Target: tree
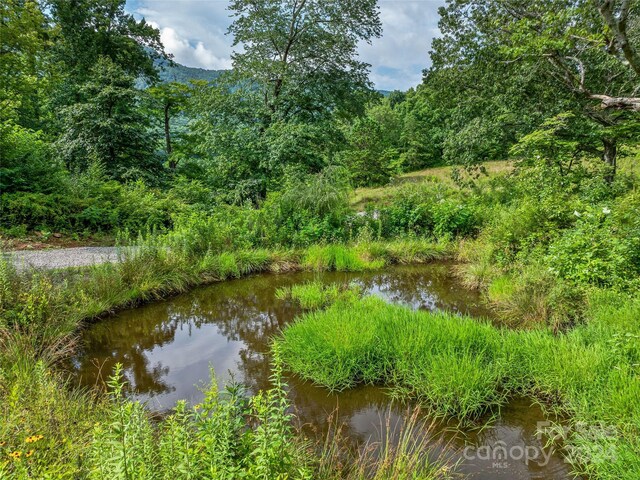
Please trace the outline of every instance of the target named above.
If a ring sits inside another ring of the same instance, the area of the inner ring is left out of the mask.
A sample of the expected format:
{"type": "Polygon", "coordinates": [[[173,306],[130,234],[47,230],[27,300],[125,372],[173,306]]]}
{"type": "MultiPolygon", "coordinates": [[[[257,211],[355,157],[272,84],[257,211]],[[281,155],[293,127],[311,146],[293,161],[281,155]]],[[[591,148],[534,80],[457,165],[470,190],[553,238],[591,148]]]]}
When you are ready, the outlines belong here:
{"type": "Polygon", "coordinates": [[[219,192],[228,201],[238,203],[247,200],[257,202],[266,197],[267,191],[281,188],[284,176],[290,171],[295,170],[297,174],[317,173],[329,164],[333,156],[344,144],[343,136],[334,119],[328,118],[314,122],[305,122],[299,119],[275,120],[266,127],[256,112],[261,112],[261,101],[252,85],[245,83],[237,83],[234,74],[221,76],[213,85],[202,85],[194,90],[189,109],[193,117],[190,124],[196,144],[195,152],[206,161],[208,171],[207,180],[210,186],[219,192]]]}
{"type": "Polygon", "coordinates": [[[65,108],[62,113],[64,129],[57,143],[59,149],[69,169],[84,170],[93,160],[103,164],[109,177],[121,179],[147,174],[160,167],[154,160],[153,141],[148,128],[148,121],[138,106],[138,92],[134,87],[134,78],[126,73],[108,57],[101,57],[90,71],[90,76],[85,83],[81,85],[79,92],[84,100],[65,108]]]}
{"type": "Polygon", "coordinates": [[[352,113],[363,107],[362,96],[372,87],[368,78],[368,65],[357,59],[357,46],[360,41],[368,41],[381,35],[381,24],[376,0],[353,0],[334,2],[319,0],[233,0],[229,7],[235,19],[228,31],[234,35],[234,46],[242,45],[242,49],[232,55],[234,69],[240,77],[250,80],[262,99],[265,126],[276,119],[288,121],[293,118],[300,118],[306,121],[321,119],[338,112],[352,113]]]}
{"type": "Polygon", "coordinates": [[[336,118],[349,118],[363,110],[367,100],[373,94],[368,77],[368,65],[357,59],[357,48],[359,41],[369,41],[382,33],[376,0],[352,0],[341,2],[328,2],[317,0],[235,0],[229,5],[235,19],[229,30],[234,36],[234,45],[243,47],[232,55],[234,66],[233,72],[216,79],[209,88],[200,89],[192,100],[196,117],[192,125],[200,143],[196,151],[209,162],[209,181],[217,191],[225,191],[228,200],[237,202],[249,199],[256,202],[264,198],[268,190],[281,188],[284,175],[294,170],[298,174],[317,173],[327,166],[343,140],[336,118]]]}
{"type": "Polygon", "coordinates": [[[49,72],[45,52],[50,43],[49,38],[50,30],[45,16],[36,0],[3,0],[0,5],[0,115],[3,119],[14,117],[21,126],[38,127],[43,114],[41,110],[44,95],[50,83],[47,77],[49,72]]]}
{"type": "Polygon", "coordinates": [[[91,69],[99,58],[108,57],[112,63],[120,67],[126,74],[147,79],[157,79],[157,73],[152,59],[161,57],[166,58],[158,29],[148,24],[143,20],[138,21],[124,10],[126,0],[48,0],[51,10],[51,14],[58,31],[55,51],[57,59],[64,65],[64,70],[72,84],[78,85],[84,83],[91,69]]]}
{"type": "Polygon", "coordinates": [[[184,83],[172,82],[167,83],[163,83],[150,87],[147,92],[151,98],[155,108],[161,111],[165,151],[169,164],[169,168],[174,171],[177,167],[179,155],[174,154],[174,150],[172,136],[172,121],[176,115],[180,115],[186,107],[190,94],[190,87],[184,83]]]}
{"type": "Polygon", "coordinates": [[[385,98],[369,105],[365,115],[345,125],[345,134],[348,144],[347,148],[337,156],[350,173],[352,181],[355,186],[374,186],[386,184],[393,175],[401,172],[404,146],[402,139],[403,119],[402,112],[397,108],[402,100],[397,98],[385,98]]]}
{"type": "Polygon", "coordinates": [[[442,66],[467,65],[474,62],[480,51],[494,51],[498,61],[504,64],[518,64],[538,72],[542,80],[563,91],[562,97],[571,98],[571,111],[587,118],[599,126],[601,146],[600,156],[610,166],[611,178],[615,170],[618,143],[638,134],[638,119],[624,111],[634,111],[634,92],[638,84],[637,49],[633,41],[638,35],[637,3],[626,0],[451,0],[441,11],[440,27],[444,37],[434,42],[435,62],[442,66]]]}

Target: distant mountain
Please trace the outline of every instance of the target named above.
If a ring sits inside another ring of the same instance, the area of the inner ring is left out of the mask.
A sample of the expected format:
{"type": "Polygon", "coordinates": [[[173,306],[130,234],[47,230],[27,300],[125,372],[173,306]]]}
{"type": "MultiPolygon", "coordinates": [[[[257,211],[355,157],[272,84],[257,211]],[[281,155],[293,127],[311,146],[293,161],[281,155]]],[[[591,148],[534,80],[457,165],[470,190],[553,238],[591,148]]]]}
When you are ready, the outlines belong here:
{"type": "MultiPolygon", "coordinates": [[[[162,82],[172,82],[187,83],[191,80],[198,80],[213,81],[228,70],[210,70],[201,68],[189,67],[174,62],[172,65],[167,61],[162,59],[155,62],[157,69],[158,67],[159,76],[162,82]]],[[[393,92],[386,90],[377,90],[377,92],[386,97],[393,92]]]]}
{"type": "Polygon", "coordinates": [[[187,83],[191,80],[199,80],[212,81],[219,77],[226,70],[209,70],[201,68],[188,67],[177,63],[170,64],[167,60],[159,60],[155,62],[158,69],[159,75],[162,82],[172,82],[187,83]]]}

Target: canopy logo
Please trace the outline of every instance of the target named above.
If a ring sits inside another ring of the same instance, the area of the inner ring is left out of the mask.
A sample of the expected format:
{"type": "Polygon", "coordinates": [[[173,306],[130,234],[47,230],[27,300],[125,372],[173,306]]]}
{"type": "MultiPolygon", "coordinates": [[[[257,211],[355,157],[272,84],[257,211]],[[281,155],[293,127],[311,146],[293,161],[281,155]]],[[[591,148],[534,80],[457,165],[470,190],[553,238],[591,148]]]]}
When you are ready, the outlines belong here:
{"type": "Polygon", "coordinates": [[[506,469],[511,467],[511,462],[523,463],[527,465],[533,463],[538,466],[543,467],[548,465],[553,455],[561,448],[561,454],[565,462],[572,463],[590,463],[611,462],[616,460],[616,454],[614,441],[617,435],[615,427],[600,424],[592,425],[580,423],[570,426],[565,426],[547,421],[537,422],[536,436],[532,440],[532,444],[507,445],[504,441],[478,446],[466,446],[463,451],[463,459],[472,462],[490,462],[492,468],[506,469]]]}
{"type": "Polygon", "coordinates": [[[493,468],[509,468],[512,461],[519,462],[523,462],[528,465],[533,462],[540,466],[546,466],[554,453],[554,447],[546,449],[538,445],[516,445],[508,446],[502,441],[498,441],[493,444],[476,447],[474,446],[466,446],[463,452],[463,459],[470,461],[476,461],[491,462],[493,468]]]}

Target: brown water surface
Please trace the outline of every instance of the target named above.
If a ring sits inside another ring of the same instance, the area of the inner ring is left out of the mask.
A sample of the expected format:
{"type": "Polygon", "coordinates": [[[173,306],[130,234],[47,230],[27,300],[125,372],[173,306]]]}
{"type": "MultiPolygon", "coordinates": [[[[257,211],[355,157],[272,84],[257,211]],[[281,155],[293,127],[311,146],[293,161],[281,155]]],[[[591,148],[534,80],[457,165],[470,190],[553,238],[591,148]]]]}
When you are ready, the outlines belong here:
{"type": "MultiPolygon", "coordinates": [[[[83,342],[72,363],[79,383],[89,386],[102,382],[118,361],[123,365],[126,378],[130,385],[132,398],[147,402],[149,408],[158,411],[170,410],[179,398],[197,402],[203,397],[199,387],[208,381],[210,368],[214,369],[220,387],[232,378],[245,384],[250,392],[269,388],[269,341],[301,311],[294,303],[276,299],[276,288],[313,280],[331,283],[358,283],[370,294],[417,309],[450,311],[480,317],[491,316],[477,293],[463,289],[450,274],[450,264],[395,267],[382,272],[261,275],[202,287],[180,296],[127,311],[92,326],[83,333],[83,342]]],[[[542,411],[528,400],[522,399],[510,403],[488,428],[462,431],[450,425],[440,424],[432,432],[434,453],[442,453],[461,462],[459,471],[479,480],[508,479],[538,479],[553,480],[569,478],[569,468],[557,451],[546,460],[541,458],[548,453],[536,435],[537,422],[546,421],[542,411]],[[534,459],[518,458],[525,448],[534,459]],[[506,448],[508,458],[501,457],[506,448]]],[[[393,403],[381,387],[366,386],[335,394],[288,375],[289,395],[298,420],[309,433],[323,435],[329,427],[331,415],[337,409],[339,422],[344,424],[344,432],[355,446],[378,440],[384,433],[385,418],[390,418],[392,425],[408,415],[407,407],[393,403]]]]}

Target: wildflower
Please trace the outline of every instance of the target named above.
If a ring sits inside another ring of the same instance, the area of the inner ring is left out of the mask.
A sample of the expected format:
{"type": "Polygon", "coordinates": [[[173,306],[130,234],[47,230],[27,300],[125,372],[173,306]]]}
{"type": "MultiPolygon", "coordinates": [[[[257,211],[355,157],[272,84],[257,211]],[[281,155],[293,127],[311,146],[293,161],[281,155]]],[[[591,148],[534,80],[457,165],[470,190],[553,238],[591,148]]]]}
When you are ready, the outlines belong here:
{"type": "Polygon", "coordinates": [[[581,217],[581,215],[578,211],[574,210],[573,214],[577,217],[581,217]]]}
{"type": "Polygon", "coordinates": [[[35,450],[31,450],[25,454],[25,458],[26,456],[27,458],[33,455],[34,451],[35,450]]]}
{"type": "Polygon", "coordinates": [[[602,210],[603,213],[606,214],[612,213],[611,212],[611,211],[608,207],[604,207],[602,210]]]}
{"type": "Polygon", "coordinates": [[[9,456],[15,459],[19,459],[22,455],[22,452],[20,451],[16,451],[9,453],[9,456]]]}
{"type": "Polygon", "coordinates": [[[25,441],[27,443],[33,443],[38,441],[42,439],[43,437],[43,435],[34,435],[26,438],[25,441]]]}
{"type": "Polygon", "coordinates": [[[7,444],[5,443],[7,442],[3,441],[1,442],[0,443],[0,447],[3,447],[7,444]]]}

